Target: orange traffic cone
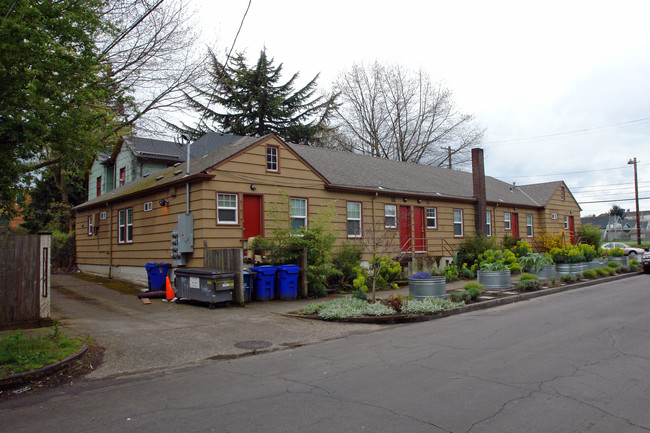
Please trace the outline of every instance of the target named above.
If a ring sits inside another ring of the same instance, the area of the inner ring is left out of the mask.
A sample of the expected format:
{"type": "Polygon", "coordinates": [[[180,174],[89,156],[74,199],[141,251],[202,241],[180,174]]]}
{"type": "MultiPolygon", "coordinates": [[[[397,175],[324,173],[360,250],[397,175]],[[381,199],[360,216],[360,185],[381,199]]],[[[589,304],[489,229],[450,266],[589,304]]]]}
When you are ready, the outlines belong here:
{"type": "Polygon", "coordinates": [[[170,301],[171,300],[175,298],[175,295],[172,289],[171,284],[169,277],[166,277],[166,300],[170,301]]]}

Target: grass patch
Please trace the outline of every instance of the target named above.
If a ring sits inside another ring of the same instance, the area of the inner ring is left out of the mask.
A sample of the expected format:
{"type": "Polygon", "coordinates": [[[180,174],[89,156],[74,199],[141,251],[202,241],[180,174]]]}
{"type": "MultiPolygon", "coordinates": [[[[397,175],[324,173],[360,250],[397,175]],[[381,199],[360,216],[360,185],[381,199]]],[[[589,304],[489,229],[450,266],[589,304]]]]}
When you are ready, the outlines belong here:
{"type": "Polygon", "coordinates": [[[80,349],[84,342],[83,338],[75,337],[70,337],[61,332],[59,325],[55,323],[51,334],[29,337],[25,336],[21,330],[0,338],[0,377],[41,368],[61,360],[71,355],[80,349]]]}

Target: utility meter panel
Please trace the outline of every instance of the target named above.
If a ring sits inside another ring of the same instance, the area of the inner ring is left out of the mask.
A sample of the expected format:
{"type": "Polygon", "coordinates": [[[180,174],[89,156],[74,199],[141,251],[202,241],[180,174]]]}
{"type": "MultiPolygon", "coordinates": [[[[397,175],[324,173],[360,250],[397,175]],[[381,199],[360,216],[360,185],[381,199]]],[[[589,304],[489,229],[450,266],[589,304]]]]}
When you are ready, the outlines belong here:
{"type": "Polygon", "coordinates": [[[193,248],[194,241],[193,232],[194,228],[193,219],[193,214],[178,214],[178,226],[177,230],[178,236],[178,252],[183,253],[192,253],[194,249],[193,248]]]}
{"type": "Polygon", "coordinates": [[[187,262],[186,261],[186,255],[179,252],[178,244],[179,245],[178,227],[174,227],[171,234],[171,257],[173,260],[173,266],[185,266],[187,262]]]}

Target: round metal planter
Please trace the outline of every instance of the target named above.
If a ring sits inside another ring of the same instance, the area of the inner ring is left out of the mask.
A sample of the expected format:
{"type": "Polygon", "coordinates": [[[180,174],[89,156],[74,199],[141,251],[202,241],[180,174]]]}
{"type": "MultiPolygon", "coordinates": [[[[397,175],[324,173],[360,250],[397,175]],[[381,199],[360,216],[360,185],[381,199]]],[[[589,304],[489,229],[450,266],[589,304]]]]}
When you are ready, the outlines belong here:
{"type": "Polygon", "coordinates": [[[503,271],[486,271],[478,270],[477,273],[477,279],[478,283],[483,285],[485,289],[493,290],[498,289],[510,289],[511,285],[511,270],[503,271]]]}
{"type": "Polygon", "coordinates": [[[556,278],[558,274],[557,275],[556,266],[554,265],[548,265],[543,268],[539,270],[529,272],[532,274],[537,275],[540,280],[545,280],[547,281],[552,279],[550,278],[556,278]]]}
{"type": "Polygon", "coordinates": [[[622,257],[608,257],[607,261],[613,261],[621,264],[622,266],[629,267],[629,258],[628,256],[624,256],[622,257]]]}
{"type": "Polygon", "coordinates": [[[594,259],[590,262],[586,263],[588,264],[588,269],[596,269],[607,265],[607,261],[603,259],[599,259],[597,258],[595,259],[594,259]]]}
{"type": "Polygon", "coordinates": [[[415,279],[409,280],[409,295],[415,299],[419,299],[429,297],[446,297],[446,282],[445,277],[439,276],[435,276],[428,279],[415,279]]]}
{"type": "Polygon", "coordinates": [[[557,274],[561,276],[566,274],[575,275],[582,273],[587,267],[586,262],[581,262],[577,263],[565,263],[556,265],[557,274]]]}

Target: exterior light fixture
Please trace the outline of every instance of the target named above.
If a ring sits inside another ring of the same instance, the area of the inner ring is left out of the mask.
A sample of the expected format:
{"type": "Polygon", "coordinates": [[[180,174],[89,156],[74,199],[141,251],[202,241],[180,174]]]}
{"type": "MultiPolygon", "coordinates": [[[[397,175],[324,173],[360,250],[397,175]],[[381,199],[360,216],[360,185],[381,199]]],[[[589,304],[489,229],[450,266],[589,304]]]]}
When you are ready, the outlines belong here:
{"type": "Polygon", "coordinates": [[[254,189],[255,191],[257,187],[256,184],[251,184],[250,187],[250,189],[254,191],[254,189]]]}
{"type": "Polygon", "coordinates": [[[403,197],[403,202],[407,202],[408,199],[405,197],[403,197]]]}
{"type": "Polygon", "coordinates": [[[169,201],[165,199],[163,199],[159,200],[159,202],[160,206],[164,207],[168,206],[169,202],[169,201]]]}

